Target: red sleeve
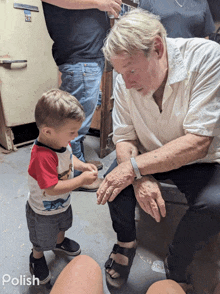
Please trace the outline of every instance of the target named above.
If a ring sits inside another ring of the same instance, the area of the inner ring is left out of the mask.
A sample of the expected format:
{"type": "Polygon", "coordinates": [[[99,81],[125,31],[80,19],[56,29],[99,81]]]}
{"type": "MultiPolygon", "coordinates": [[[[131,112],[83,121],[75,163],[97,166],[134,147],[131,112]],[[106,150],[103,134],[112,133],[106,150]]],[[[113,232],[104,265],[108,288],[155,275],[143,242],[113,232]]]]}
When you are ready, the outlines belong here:
{"type": "Polygon", "coordinates": [[[29,175],[35,179],[38,183],[39,187],[42,189],[46,189],[57,184],[58,182],[58,172],[57,174],[58,159],[57,154],[51,150],[43,147],[34,145],[33,149],[32,150],[30,163],[28,171],[29,175]]]}

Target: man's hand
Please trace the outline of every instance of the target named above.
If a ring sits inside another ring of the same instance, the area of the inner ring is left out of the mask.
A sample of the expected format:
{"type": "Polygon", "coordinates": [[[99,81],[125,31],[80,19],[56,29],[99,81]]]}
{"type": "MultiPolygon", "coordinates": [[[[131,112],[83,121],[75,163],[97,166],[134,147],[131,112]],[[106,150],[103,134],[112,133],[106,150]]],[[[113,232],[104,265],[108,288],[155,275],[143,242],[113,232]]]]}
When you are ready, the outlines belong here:
{"type": "Polygon", "coordinates": [[[97,204],[101,204],[103,205],[108,201],[113,201],[120,192],[134,181],[135,174],[134,173],[133,168],[130,162],[128,161],[120,164],[115,168],[107,175],[97,191],[97,204]]]}
{"type": "Polygon", "coordinates": [[[162,197],[160,189],[159,184],[152,176],[145,176],[141,179],[136,181],[133,184],[135,195],[136,198],[139,204],[144,211],[149,214],[158,222],[160,222],[161,218],[166,216],[166,213],[165,202],[162,197]]]}
{"type": "Polygon", "coordinates": [[[121,6],[122,2],[121,0],[99,0],[98,3],[99,3],[98,8],[99,10],[103,11],[107,11],[109,14],[114,15],[115,18],[118,18],[119,14],[121,10],[121,6]]]}

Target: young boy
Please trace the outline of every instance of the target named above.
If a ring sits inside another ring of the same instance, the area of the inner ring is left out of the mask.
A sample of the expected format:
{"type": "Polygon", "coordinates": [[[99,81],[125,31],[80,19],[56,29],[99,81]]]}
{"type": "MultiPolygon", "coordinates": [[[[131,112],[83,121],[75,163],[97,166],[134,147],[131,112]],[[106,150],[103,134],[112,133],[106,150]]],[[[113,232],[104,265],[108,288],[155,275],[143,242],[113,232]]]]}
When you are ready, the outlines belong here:
{"type": "Polygon", "coordinates": [[[41,284],[45,284],[50,280],[51,276],[43,252],[48,250],[61,251],[73,256],[80,254],[81,251],[78,243],[65,237],[65,231],[71,227],[72,223],[72,212],[70,202],[70,192],[84,184],[92,184],[97,178],[98,172],[95,166],[81,161],[71,153],[70,141],[78,136],[78,132],[85,117],[83,109],[77,99],[66,92],[56,89],[45,92],[36,105],[35,114],[36,123],[39,130],[39,136],[33,145],[28,172],[28,180],[30,192],[26,207],[26,214],[30,240],[33,245],[33,249],[30,255],[30,270],[31,274],[38,278],[41,284]],[[82,171],[81,175],[73,179],[73,173],[74,169],[82,171]]]}

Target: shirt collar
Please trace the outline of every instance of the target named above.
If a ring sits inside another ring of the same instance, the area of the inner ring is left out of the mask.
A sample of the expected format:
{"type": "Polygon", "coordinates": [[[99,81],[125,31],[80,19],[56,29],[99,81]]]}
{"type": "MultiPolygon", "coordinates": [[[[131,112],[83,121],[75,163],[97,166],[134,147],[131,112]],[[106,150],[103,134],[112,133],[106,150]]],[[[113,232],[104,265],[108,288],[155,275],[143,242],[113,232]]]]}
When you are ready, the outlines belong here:
{"type": "Polygon", "coordinates": [[[167,38],[166,39],[167,48],[168,60],[168,78],[167,83],[171,85],[178,82],[185,80],[187,77],[187,72],[186,68],[184,64],[183,57],[180,51],[179,47],[177,47],[175,39],[167,38]]]}
{"type": "Polygon", "coordinates": [[[60,153],[64,153],[65,152],[67,148],[66,147],[62,147],[59,149],[55,149],[44,144],[38,141],[38,139],[36,139],[34,143],[34,144],[38,146],[43,147],[50,149],[55,152],[60,153]]]}

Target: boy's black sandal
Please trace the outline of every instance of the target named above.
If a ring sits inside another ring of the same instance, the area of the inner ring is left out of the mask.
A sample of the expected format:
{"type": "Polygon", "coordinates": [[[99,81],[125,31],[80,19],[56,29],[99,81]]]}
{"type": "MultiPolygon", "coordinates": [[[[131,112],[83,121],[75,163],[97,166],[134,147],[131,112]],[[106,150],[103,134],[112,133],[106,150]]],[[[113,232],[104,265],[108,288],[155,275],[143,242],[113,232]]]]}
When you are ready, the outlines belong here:
{"type": "Polygon", "coordinates": [[[117,244],[115,244],[112,251],[109,256],[109,259],[106,261],[105,266],[106,269],[112,269],[120,275],[118,278],[113,278],[107,271],[106,274],[106,280],[108,285],[115,288],[119,288],[127,281],[133,261],[136,251],[136,247],[134,248],[127,248],[121,247],[117,244]],[[128,264],[126,265],[122,265],[117,263],[110,257],[112,253],[115,254],[119,253],[120,254],[125,256],[128,257],[128,264]]]}

